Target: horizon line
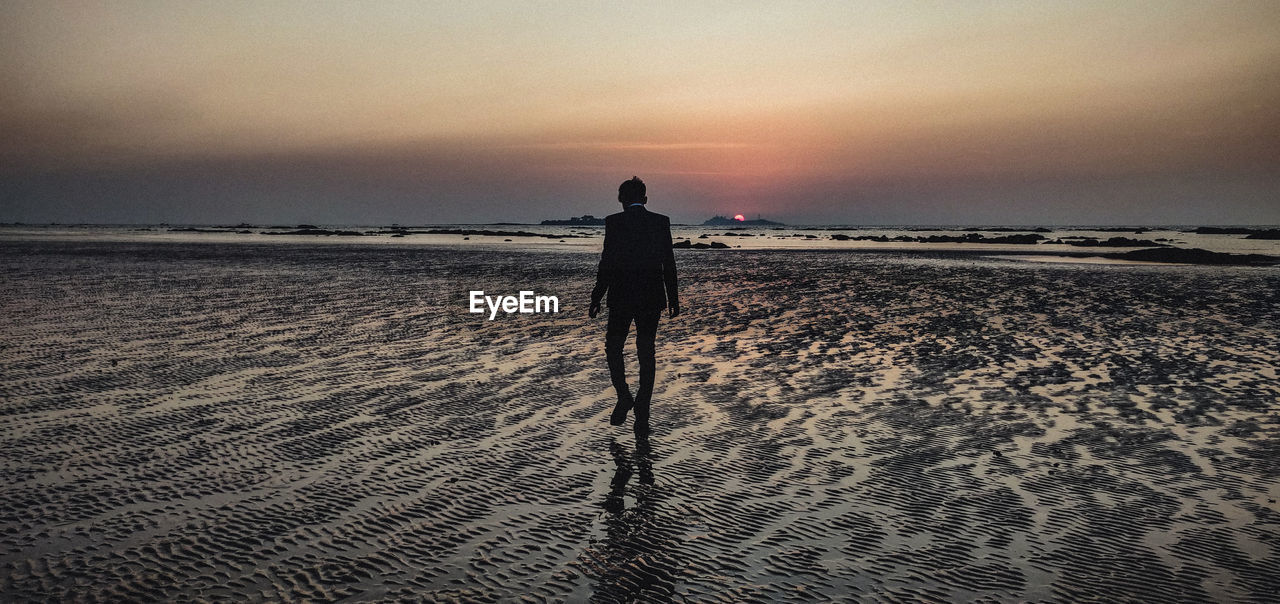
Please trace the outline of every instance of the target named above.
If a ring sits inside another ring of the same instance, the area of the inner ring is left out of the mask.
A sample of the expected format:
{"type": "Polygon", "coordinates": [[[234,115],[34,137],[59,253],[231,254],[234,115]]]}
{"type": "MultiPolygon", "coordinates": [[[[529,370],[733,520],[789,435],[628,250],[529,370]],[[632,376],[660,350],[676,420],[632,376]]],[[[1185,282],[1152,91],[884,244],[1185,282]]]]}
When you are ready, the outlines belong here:
{"type": "MultiPolygon", "coordinates": [[[[242,221],[235,224],[223,222],[40,222],[2,221],[0,227],[27,226],[197,226],[228,228],[270,228],[274,227],[297,228],[304,225],[322,226],[378,227],[455,226],[524,226],[597,227],[603,225],[544,225],[539,222],[494,221],[490,222],[419,222],[409,223],[389,222],[367,223],[303,221],[293,224],[283,224],[279,221],[264,221],[258,224],[242,221]]],[[[737,228],[832,227],[879,228],[920,228],[931,227],[954,228],[1067,228],[1078,227],[1135,228],[1154,229],[1166,227],[1271,227],[1280,228],[1280,223],[1069,223],[879,223],[826,222],[822,223],[784,223],[768,226],[742,227],[737,228]]],[[[719,225],[672,222],[671,226],[734,228],[733,224],[719,225]]]]}

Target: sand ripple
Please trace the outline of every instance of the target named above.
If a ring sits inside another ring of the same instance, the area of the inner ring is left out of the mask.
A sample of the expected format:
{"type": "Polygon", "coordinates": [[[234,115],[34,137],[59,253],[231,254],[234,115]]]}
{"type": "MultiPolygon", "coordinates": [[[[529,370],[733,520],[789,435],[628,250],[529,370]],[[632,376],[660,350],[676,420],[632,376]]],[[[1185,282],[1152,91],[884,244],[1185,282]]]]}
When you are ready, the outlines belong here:
{"type": "Polygon", "coordinates": [[[1280,349],[1280,271],[1266,268],[1053,266],[940,255],[743,251],[680,256],[686,316],[661,325],[654,436],[646,443],[607,425],[612,396],[602,355],[603,322],[584,318],[595,256],[578,252],[501,252],[401,246],[0,242],[0,458],[0,597],[13,600],[365,600],[407,597],[450,601],[813,600],[939,601],[996,600],[1268,601],[1280,590],[1280,349]],[[468,289],[531,290],[561,296],[562,314],[483,318],[465,313],[468,289]]]}

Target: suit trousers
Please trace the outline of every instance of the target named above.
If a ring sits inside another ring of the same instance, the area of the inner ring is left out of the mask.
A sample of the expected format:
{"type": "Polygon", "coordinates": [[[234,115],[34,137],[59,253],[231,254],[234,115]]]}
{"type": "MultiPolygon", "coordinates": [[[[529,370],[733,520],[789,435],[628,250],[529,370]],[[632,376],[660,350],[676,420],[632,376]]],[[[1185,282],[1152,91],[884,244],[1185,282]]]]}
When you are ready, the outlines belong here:
{"type": "Polygon", "coordinates": [[[636,342],[640,374],[639,389],[634,398],[634,409],[636,422],[643,423],[648,421],[656,370],[655,349],[656,332],[661,310],[634,312],[618,309],[610,308],[606,336],[606,355],[612,383],[618,393],[629,392],[626,379],[623,358],[623,346],[633,321],[636,326],[636,342]]]}

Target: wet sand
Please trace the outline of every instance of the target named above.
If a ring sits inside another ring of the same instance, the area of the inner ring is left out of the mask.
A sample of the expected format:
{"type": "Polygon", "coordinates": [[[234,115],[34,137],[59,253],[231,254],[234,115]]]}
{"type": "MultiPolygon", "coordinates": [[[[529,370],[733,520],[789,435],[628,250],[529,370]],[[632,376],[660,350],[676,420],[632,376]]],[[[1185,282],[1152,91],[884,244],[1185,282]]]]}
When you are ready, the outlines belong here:
{"type": "Polygon", "coordinates": [[[586,320],[594,252],[325,244],[0,241],[0,457],[0,600],[31,600],[514,600],[905,601],[1020,600],[1267,601],[1280,591],[1280,268],[1026,263],[971,255],[725,250],[714,254],[678,251],[685,315],[660,323],[653,435],[646,443],[607,423],[613,400],[603,356],[604,320],[586,320]],[[523,289],[561,297],[560,314],[484,316],[465,312],[469,289],[511,294],[523,289]]]}

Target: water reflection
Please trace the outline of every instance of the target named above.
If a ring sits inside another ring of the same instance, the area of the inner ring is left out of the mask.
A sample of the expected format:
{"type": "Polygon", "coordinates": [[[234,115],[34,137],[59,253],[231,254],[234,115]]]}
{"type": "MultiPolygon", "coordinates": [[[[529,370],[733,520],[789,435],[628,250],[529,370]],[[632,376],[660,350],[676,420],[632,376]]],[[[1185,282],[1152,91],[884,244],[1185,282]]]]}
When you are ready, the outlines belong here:
{"type": "Polygon", "coordinates": [[[633,452],[616,440],[609,444],[616,470],[603,503],[606,535],[602,553],[604,558],[592,599],[599,602],[632,601],[667,601],[674,597],[678,564],[675,558],[676,543],[673,537],[678,529],[669,525],[670,518],[663,518],[659,508],[665,497],[661,487],[655,484],[652,447],[648,438],[638,438],[633,452]]]}

